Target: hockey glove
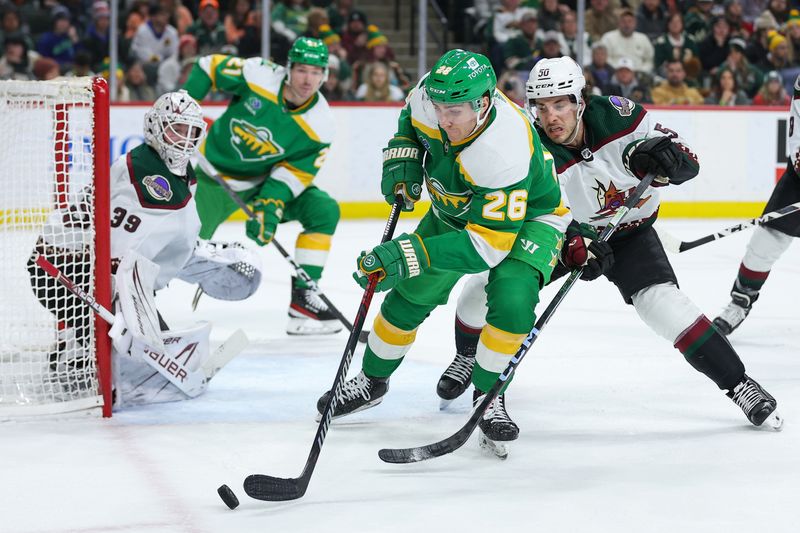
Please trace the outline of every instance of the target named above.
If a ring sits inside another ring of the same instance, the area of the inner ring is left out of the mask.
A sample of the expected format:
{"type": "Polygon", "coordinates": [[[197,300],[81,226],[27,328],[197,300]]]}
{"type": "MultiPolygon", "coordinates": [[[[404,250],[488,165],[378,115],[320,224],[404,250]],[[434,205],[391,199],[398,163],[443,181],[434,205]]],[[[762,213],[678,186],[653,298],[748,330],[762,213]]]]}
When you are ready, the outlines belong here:
{"type": "Polygon", "coordinates": [[[391,139],[388,147],[383,150],[383,166],[381,186],[381,191],[389,205],[394,204],[396,194],[401,193],[404,199],[402,211],[413,211],[415,202],[420,199],[423,179],[423,169],[422,164],[423,152],[417,144],[409,140],[397,139],[391,139]]]}
{"type": "Polygon", "coordinates": [[[362,288],[366,288],[369,281],[368,277],[373,274],[378,275],[377,292],[390,290],[402,280],[419,275],[430,266],[430,260],[421,238],[417,234],[404,234],[396,238],[381,244],[377,246],[369,252],[362,252],[357,261],[357,269],[353,276],[355,280],[362,288]]]}
{"type": "MultiPolygon", "coordinates": [[[[653,180],[652,185],[656,187],[667,185],[677,176],[681,166],[682,158],[682,153],[679,147],[671,141],[670,137],[658,136],[641,141],[623,157],[626,169],[637,178],[642,179],[649,173],[654,173],[658,176],[653,180]]],[[[673,183],[680,183],[676,179],[673,183]]]]}
{"type": "Polygon", "coordinates": [[[253,211],[256,217],[249,219],[246,223],[246,235],[261,246],[269,244],[272,240],[276,231],[277,227],[283,216],[284,206],[283,200],[258,198],[253,205],[253,211]]]}
{"type": "Polygon", "coordinates": [[[562,250],[562,261],[566,267],[572,270],[583,268],[581,279],[591,281],[608,272],[614,263],[613,251],[608,243],[595,240],[597,236],[594,228],[586,224],[577,224],[573,223],[568,226],[566,233],[567,241],[566,245],[562,250]]]}

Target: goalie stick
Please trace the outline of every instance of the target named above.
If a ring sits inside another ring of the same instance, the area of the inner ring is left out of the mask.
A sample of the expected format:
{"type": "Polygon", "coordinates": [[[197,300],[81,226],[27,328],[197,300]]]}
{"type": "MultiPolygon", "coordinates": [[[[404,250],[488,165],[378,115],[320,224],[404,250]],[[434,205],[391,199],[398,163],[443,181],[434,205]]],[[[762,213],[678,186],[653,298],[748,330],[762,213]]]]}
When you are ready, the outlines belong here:
{"type": "MultiPolygon", "coordinates": [[[[453,452],[465,444],[478,425],[485,411],[499,394],[501,389],[511,377],[518,366],[573,286],[584,270],[581,268],[572,272],[551,301],[495,383],[472,413],[466,424],[452,435],[435,443],[416,447],[401,449],[384,448],[378,451],[379,458],[384,462],[397,464],[418,462],[441,456],[453,452]]],[[[598,237],[598,241],[607,241],[627,214],[634,206],[656,176],[648,173],[640,182],[632,194],[616,212],[598,237]]]]}
{"type": "MultiPolygon", "coordinates": [[[[331,422],[336,399],[345,381],[354,352],[358,335],[362,328],[378,281],[377,275],[373,275],[369,279],[354,321],[354,327],[350,335],[331,389],[332,393],[322,413],[320,422],[304,468],[300,476],[296,478],[282,478],[261,474],[249,475],[244,481],[243,486],[247,495],[255,499],[267,501],[283,501],[301,498],[306,492],[328,430],[331,422]]],[[[400,208],[403,203],[403,197],[398,194],[393,205],[381,239],[381,243],[387,242],[393,235],[399,218],[400,208]]]]}
{"type": "Polygon", "coordinates": [[[655,228],[662,243],[665,249],[671,253],[681,253],[744,230],[754,226],[766,225],[771,221],[800,211],[800,202],[796,202],[774,211],[765,214],[758,218],[754,218],[693,241],[682,241],[668,232],[657,226],[655,228]]]}
{"type": "MultiPolygon", "coordinates": [[[[114,324],[115,316],[92,296],[78,286],[68,277],[62,273],[59,269],[43,256],[37,252],[34,256],[34,262],[48,275],[54,278],[77,297],[81,301],[88,306],[99,316],[110,325],[114,324]]],[[[206,381],[214,377],[222,368],[248,345],[249,341],[244,331],[238,329],[213,352],[201,367],[206,381]]]]}
{"type": "MultiPolygon", "coordinates": [[[[328,298],[322,291],[318,285],[277,240],[273,238],[271,242],[279,252],[290,264],[294,269],[296,273],[311,290],[316,293],[348,331],[353,332],[353,325],[348,320],[328,298]]],[[[205,173],[218,183],[229,196],[239,207],[249,219],[254,219],[255,215],[249,206],[245,203],[216,170],[203,154],[197,151],[198,162],[205,173]]],[[[199,286],[192,301],[192,310],[196,308],[203,291],[199,286]]],[[[369,331],[361,331],[358,341],[363,343],[367,342],[369,331]]]]}

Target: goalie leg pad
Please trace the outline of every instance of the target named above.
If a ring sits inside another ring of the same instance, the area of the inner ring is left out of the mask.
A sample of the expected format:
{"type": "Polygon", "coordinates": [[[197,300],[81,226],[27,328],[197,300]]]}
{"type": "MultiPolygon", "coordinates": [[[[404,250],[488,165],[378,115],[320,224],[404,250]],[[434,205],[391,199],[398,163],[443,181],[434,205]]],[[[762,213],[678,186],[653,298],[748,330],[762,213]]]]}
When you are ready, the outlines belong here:
{"type": "Polygon", "coordinates": [[[114,357],[118,364],[115,370],[115,384],[117,395],[117,406],[150,404],[182,400],[200,395],[207,388],[208,380],[203,367],[210,354],[209,343],[211,323],[201,322],[192,327],[181,330],[162,332],[163,353],[135,339],[127,353],[123,354],[115,352],[114,357]]]}

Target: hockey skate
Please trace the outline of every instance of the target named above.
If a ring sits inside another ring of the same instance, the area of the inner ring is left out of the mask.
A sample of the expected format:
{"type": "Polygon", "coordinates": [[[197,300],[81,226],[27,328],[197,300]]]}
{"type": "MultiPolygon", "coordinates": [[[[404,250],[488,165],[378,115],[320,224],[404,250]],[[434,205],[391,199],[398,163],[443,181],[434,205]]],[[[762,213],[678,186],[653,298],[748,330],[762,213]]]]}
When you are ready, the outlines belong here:
{"type": "Polygon", "coordinates": [[[455,358],[442,375],[437,385],[437,395],[441,398],[440,405],[440,410],[444,410],[457,398],[462,395],[469,386],[472,373],[472,369],[475,361],[475,355],[456,353],[455,358]]]}
{"type": "Polygon", "coordinates": [[[340,321],[322,300],[317,293],[308,288],[299,288],[293,281],[292,286],[290,307],[288,311],[289,319],[287,327],[287,335],[320,335],[335,334],[342,330],[342,325],[340,321]]]}
{"type": "MultiPolygon", "coordinates": [[[[367,377],[362,370],[358,375],[344,383],[336,400],[333,411],[333,420],[380,404],[388,389],[389,379],[367,377]]],[[[328,391],[321,396],[317,403],[317,421],[319,422],[332,392],[328,391]]]]}
{"type": "Polygon", "coordinates": [[[776,400],[768,393],[754,380],[745,374],[742,381],[726,393],[743,411],[751,423],[756,426],[761,426],[778,431],[782,429],[783,421],[782,416],[776,411],[777,404],[776,400]]]}
{"type": "MultiPolygon", "coordinates": [[[[489,452],[501,459],[506,459],[508,455],[508,443],[518,438],[519,428],[511,419],[506,410],[504,394],[501,394],[489,405],[478,425],[478,436],[480,448],[489,452]]],[[[473,396],[473,406],[477,406],[483,399],[483,393],[475,389],[473,396]]]]}
{"type": "Polygon", "coordinates": [[[742,323],[749,313],[753,303],[758,299],[759,291],[747,291],[735,283],[734,287],[730,293],[732,300],[713,321],[714,326],[724,335],[730,335],[742,323]]]}

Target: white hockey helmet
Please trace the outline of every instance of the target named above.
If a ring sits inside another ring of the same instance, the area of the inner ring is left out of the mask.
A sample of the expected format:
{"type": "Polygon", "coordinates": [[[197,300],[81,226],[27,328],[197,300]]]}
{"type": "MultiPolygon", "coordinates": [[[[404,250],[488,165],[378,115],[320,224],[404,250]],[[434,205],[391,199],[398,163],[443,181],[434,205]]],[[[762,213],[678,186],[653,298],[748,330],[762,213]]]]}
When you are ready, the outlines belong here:
{"type": "Polygon", "coordinates": [[[159,97],[145,115],[144,124],[144,137],[147,144],[155,149],[170,171],[177,175],[185,175],[187,165],[191,156],[205,137],[206,131],[206,124],[202,117],[202,111],[199,105],[184,89],[178,91],[166,93],[159,97]],[[184,124],[187,128],[175,128],[184,124]]]}
{"type": "Polygon", "coordinates": [[[536,99],[557,96],[569,96],[578,106],[577,120],[580,120],[586,105],[581,95],[586,83],[582,68],[571,58],[567,56],[557,58],[543,59],[537,62],[531,71],[526,86],[526,100],[525,107],[530,117],[535,120],[536,116],[535,107],[536,99]]]}

